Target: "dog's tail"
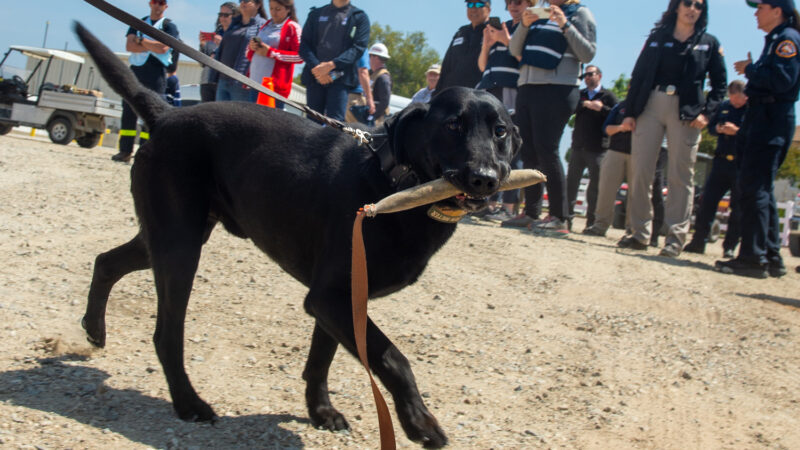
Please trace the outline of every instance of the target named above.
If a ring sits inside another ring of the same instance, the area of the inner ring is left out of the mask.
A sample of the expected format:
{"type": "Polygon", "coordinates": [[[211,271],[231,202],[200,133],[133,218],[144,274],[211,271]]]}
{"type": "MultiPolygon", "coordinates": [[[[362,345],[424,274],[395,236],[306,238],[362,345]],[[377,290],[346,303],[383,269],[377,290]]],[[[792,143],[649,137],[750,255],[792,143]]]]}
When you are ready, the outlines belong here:
{"type": "Polygon", "coordinates": [[[80,23],[76,21],[73,25],[73,29],[88,52],[106,81],[116,93],[129,103],[138,116],[152,129],[156,122],[156,118],[172,107],[155,92],[143,86],[138,80],[133,72],[108,48],[104,45],[80,23]]]}

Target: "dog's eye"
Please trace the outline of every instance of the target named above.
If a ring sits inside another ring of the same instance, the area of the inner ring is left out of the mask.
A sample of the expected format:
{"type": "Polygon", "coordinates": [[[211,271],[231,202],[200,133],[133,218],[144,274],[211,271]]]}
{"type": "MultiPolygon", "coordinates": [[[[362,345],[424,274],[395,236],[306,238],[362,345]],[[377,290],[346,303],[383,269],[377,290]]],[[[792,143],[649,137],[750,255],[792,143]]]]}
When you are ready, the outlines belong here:
{"type": "Polygon", "coordinates": [[[504,126],[496,126],[494,132],[495,132],[495,136],[499,138],[502,138],[506,137],[507,133],[507,128],[504,126]]]}
{"type": "Polygon", "coordinates": [[[451,120],[446,123],[446,127],[451,131],[456,132],[460,132],[461,130],[461,125],[459,121],[457,120],[451,120]]]}

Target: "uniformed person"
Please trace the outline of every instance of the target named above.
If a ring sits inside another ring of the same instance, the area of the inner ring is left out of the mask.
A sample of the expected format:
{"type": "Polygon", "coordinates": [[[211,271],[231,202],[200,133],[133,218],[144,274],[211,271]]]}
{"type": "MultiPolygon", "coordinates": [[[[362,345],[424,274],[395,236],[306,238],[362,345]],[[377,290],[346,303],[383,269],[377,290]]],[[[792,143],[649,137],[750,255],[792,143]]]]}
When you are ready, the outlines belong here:
{"type": "Polygon", "coordinates": [[[776,174],[786,155],[795,130],[795,117],[794,106],[800,90],[800,59],[797,54],[800,43],[800,19],[793,0],[746,0],[747,4],[758,9],[755,14],[759,28],[767,33],[762,54],[757,61],[752,61],[749,53],[746,60],[735,62],[734,68],[748,79],[746,90],[748,97],[748,107],[742,129],[744,142],[739,154],[739,184],[741,192],[742,218],[742,241],[738,257],[729,261],[717,261],[715,268],[721,272],[758,278],[783,276],[786,272],[780,253],[780,237],[778,227],[778,216],[773,183],[776,174]]]}
{"type": "Polygon", "coordinates": [[[481,51],[483,36],[483,31],[487,24],[491,10],[491,0],[482,1],[466,1],[468,19],[471,23],[460,27],[453,37],[442,62],[440,76],[435,90],[437,94],[447,87],[458,86],[476,88],[482,77],[482,73],[478,66],[478,59],[481,51]]]}
{"type": "Polygon", "coordinates": [[[735,79],[728,87],[729,99],[722,103],[707,126],[709,133],[717,137],[717,144],[711,170],[702,191],[702,199],[695,221],[695,232],[690,242],[684,247],[683,251],[703,254],[720,201],[727,191],[731,191],[730,214],[723,244],[723,257],[732,258],[740,236],[740,227],[741,209],[739,205],[737,166],[736,158],[738,137],[746,109],[747,97],[745,93],[745,82],[735,79]]]}

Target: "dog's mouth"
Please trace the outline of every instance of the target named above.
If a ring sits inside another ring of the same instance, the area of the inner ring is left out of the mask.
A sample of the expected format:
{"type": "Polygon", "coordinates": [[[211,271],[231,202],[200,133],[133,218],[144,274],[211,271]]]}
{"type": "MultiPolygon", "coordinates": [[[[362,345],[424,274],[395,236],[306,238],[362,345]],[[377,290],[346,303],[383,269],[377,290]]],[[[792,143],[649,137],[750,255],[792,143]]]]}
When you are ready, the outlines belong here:
{"type": "Polygon", "coordinates": [[[459,209],[469,212],[475,212],[488,207],[489,201],[489,197],[474,197],[464,193],[461,193],[442,202],[443,203],[447,202],[449,206],[455,205],[459,209]]]}

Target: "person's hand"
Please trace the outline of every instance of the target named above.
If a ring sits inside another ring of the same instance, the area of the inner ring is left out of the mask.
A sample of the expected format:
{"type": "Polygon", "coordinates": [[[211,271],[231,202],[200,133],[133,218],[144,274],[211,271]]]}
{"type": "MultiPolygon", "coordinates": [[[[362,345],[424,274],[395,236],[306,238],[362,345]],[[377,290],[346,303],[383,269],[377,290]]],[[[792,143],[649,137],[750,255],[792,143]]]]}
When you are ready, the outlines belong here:
{"type": "Polygon", "coordinates": [[[248,45],[249,49],[255,52],[257,52],[261,46],[261,43],[251,40],[248,45]]]}
{"type": "Polygon", "coordinates": [[[501,30],[496,33],[497,37],[497,40],[507,46],[509,45],[511,39],[511,35],[504,21],[500,24],[502,25],[502,30],[501,30]]]}
{"type": "Polygon", "coordinates": [[[550,5],[551,11],[550,15],[549,20],[554,22],[561,28],[567,23],[567,19],[563,11],[560,7],[554,5],[550,5]]]}
{"type": "Polygon", "coordinates": [[[331,61],[322,62],[312,69],[312,74],[319,80],[324,76],[330,77],[329,73],[335,68],[335,64],[331,61]]]}
{"type": "Polygon", "coordinates": [[[601,111],[603,107],[603,103],[599,100],[587,100],[583,102],[583,106],[588,109],[595,111],[601,111]]]}
{"type": "Polygon", "coordinates": [[[315,76],[316,79],[318,83],[322,85],[326,85],[331,83],[334,81],[331,76],[327,73],[320,76],[315,76]]]}
{"type": "Polygon", "coordinates": [[[203,32],[199,32],[198,36],[198,40],[202,43],[206,41],[205,37],[204,39],[204,34],[203,32]]]}
{"type": "Polygon", "coordinates": [[[708,119],[705,115],[701,114],[689,124],[691,128],[701,129],[705,127],[708,123],[708,119]]]}
{"type": "Polygon", "coordinates": [[[737,74],[742,75],[744,74],[747,66],[752,63],[752,57],[750,52],[748,52],[747,59],[745,60],[738,61],[734,63],[734,68],[737,73],[737,74]]]}
{"type": "Polygon", "coordinates": [[[215,44],[219,46],[222,41],[222,36],[218,34],[215,34],[214,39],[215,44]]]}
{"type": "Polygon", "coordinates": [[[730,122],[724,122],[726,123],[718,127],[718,131],[719,133],[731,136],[735,136],[738,132],[740,128],[736,125],[730,122]]]}
{"type": "Polygon", "coordinates": [[[488,25],[483,28],[483,46],[490,47],[494,45],[497,41],[497,31],[492,26],[488,25]]]}
{"type": "Polygon", "coordinates": [[[626,117],[623,121],[620,126],[622,130],[626,131],[631,132],[635,131],[636,127],[636,119],[632,117],[626,117]]]}
{"type": "Polygon", "coordinates": [[[528,27],[533,23],[539,20],[540,18],[539,16],[530,12],[526,9],[524,11],[523,9],[522,22],[523,26],[528,27]]]}
{"type": "Polygon", "coordinates": [[[368,112],[370,115],[375,114],[376,110],[376,107],[374,102],[373,99],[369,99],[367,103],[369,108],[368,111],[368,112]]]}

